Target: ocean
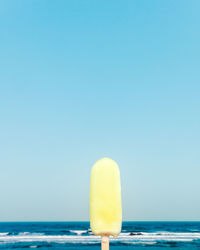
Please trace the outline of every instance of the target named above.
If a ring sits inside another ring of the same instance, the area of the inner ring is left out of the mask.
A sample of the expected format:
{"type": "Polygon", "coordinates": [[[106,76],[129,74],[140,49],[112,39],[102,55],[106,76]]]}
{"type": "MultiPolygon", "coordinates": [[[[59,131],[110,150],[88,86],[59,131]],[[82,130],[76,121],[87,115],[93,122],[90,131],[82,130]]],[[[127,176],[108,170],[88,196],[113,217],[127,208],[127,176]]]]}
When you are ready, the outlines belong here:
{"type": "MultiPolygon", "coordinates": [[[[14,249],[18,250],[22,249],[39,248],[45,250],[62,250],[66,249],[83,250],[100,250],[100,237],[94,236],[91,231],[89,222],[0,222],[0,249],[14,249]]],[[[184,250],[195,249],[200,249],[200,222],[123,222],[121,234],[116,238],[110,238],[110,249],[121,250],[162,250],[172,248],[184,250]]]]}

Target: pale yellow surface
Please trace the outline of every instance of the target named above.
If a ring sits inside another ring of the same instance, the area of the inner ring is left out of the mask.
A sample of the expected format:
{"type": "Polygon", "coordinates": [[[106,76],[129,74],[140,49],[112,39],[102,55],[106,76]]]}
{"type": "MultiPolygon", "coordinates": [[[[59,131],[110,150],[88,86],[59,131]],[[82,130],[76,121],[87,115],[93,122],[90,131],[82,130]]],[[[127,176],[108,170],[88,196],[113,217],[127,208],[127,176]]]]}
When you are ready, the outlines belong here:
{"type": "Polygon", "coordinates": [[[103,158],[95,163],[92,169],[91,175],[90,192],[90,223],[92,231],[95,235],[111,235],[115,237],[120,233],[121,229],[122,216],[121,199],[121,193],[120,174],[118,166],[116,162],[111,159],[107,158],[103,158]]]}

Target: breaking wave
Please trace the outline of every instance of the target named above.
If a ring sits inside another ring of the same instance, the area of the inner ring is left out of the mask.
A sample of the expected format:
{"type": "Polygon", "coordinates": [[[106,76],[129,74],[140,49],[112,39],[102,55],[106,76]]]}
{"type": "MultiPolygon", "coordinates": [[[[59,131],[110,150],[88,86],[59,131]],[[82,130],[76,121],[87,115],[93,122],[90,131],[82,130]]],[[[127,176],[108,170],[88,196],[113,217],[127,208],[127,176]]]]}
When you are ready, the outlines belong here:
{"type": "MultiPolygon", "coordinates": [[[[102,237],[91,235],[81,235],[87,232],[86,230],[69,230],[78,235],[47,235],[36,233],[32,233],[24,232],[17,235],[9,235],[9,233],[0,233],[0,243],[9,243],[30,242],[49,242],[60,243],[83,244],[89,244],[100,243],[102,237]]],[[[183,233],[163,232],[159,232],[149,233],[145,232],[137,233],[133,235],[131,231],[126,233],[122,233],[116,238],[110,237],[110,243],[133,244],[154,244],[157,242],[165,241],[174,242],[188,242],[196,240],[200,240],[200,233],[183,233]]]]}

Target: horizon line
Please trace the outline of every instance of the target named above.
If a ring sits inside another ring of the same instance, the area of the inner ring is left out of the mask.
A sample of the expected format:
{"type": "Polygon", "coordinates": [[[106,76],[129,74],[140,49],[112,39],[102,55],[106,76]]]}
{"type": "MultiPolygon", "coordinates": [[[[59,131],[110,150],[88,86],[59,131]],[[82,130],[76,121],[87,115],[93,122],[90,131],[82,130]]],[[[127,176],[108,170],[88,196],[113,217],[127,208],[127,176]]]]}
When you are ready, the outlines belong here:
{"type": "MultiPolygon", "coordinates": [[[[21,223],[19,222],[24,223],[55,223],[53,222],[57,223],[62,222],[60,223],[64,222],[62,223],[71,222],[76,222],[88,223],[91,221],[79,220],[81,221],[76,220],[72,220],[64,221],[66,220],[60,221],[62,220],[56,221],[57,220],[53,221],[46,221],[48,220],[44,221],[21,221],[15,220],[17,221],[0,221],[0,223],[21,223]]],[[[131,222],[200,222],[200,220],[126,220],[122,221],[122,223],[131,222]]]]}

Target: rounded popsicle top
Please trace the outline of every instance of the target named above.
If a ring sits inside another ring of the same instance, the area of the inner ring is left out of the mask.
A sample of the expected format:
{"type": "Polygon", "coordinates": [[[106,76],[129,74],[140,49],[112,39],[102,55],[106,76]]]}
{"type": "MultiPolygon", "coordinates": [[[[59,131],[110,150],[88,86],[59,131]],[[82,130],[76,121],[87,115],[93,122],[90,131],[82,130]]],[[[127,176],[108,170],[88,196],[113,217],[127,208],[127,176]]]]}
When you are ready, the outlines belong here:
{"type": "Polygon", "coordinates": [[[106,167],[110,168],[114,168],[118,169],[119,172],[119,168],[116,162],[110,158],[106,157],[104,158],[103,158],[97,161],[93,166],[92,171],[96,169],[97,168],[101,167],[108,168],[106,167]]]}

